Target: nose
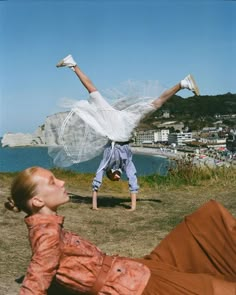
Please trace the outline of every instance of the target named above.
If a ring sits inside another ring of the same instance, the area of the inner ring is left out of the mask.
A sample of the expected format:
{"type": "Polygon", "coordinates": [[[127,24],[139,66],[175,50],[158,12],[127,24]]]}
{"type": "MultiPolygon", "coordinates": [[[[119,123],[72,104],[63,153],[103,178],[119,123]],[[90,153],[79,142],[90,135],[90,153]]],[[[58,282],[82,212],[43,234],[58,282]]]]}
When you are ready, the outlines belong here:
{"type": "Polygon", "coordinates": [[[57,178],[57,182],[58,186],[63,187],[65,183],[65,181],[58,179],[57,178]]]}

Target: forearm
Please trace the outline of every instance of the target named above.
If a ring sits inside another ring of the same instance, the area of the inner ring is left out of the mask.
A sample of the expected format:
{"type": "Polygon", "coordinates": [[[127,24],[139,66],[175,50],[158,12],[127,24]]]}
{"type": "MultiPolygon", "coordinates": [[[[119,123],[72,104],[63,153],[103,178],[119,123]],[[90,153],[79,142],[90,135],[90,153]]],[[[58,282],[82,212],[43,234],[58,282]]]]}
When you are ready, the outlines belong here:
{"type": "Polygon", "coordinates": [[[132,192],[130,193],[131,201],[131,210],[133,210],[131,211],[136,210],[136,202],[137,194],[132,192]]]}
{"type": "Polygon", "coordinates": [[[92,209],[96,210],[98,209],[97,202],[98,190],[102,183],[103,173],[104,175],[104,170],[102,170],[98,172],[95,177],[92,184],[92,209]]]}
{"type": "Polygon", "coordinates": [[[92,194],[92,209],[96,210],[98,208],[97,205],[97,198],[98,194],[97,191],[94,190],[92,194]]]}

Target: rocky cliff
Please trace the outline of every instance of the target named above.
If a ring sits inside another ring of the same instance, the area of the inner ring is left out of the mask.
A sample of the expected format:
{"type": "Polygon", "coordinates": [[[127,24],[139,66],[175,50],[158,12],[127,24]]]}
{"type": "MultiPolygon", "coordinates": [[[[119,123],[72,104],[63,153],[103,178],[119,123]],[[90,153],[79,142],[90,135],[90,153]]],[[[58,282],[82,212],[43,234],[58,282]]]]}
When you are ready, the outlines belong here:
{"type": "Polygon", "coordinates": [[[27,146],[40,146],[45,145],[45,141],[44,130],[42,130],[42,127],[39,127],[33,134],[15,133],[8,133],[4,134],[1,143],[3,147],[9,146],[8,147],[27,146]]]}
{"type": "Polygon", "coordinates": [[[8,146],[8,147],[31,146],[40,146],[53,145],[57,144],[57,136],[61,126],[68,112],[62,112],[47,117],[45,123],[41,126],[39,126],[33,134],[27,133],[28,134],[22,133],[5,133],[1,141],[2,146],[4,147],[8,146]]]}

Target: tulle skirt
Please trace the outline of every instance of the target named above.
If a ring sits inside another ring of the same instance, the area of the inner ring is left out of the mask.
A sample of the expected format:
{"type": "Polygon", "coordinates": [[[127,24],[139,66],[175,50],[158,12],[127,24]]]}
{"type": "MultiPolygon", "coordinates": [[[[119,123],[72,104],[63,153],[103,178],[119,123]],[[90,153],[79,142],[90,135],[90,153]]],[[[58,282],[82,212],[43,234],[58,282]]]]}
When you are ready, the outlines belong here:
{"type": "Polygon", "coordinates": [[[128,81],[118,88],[103,91],[103,95],[97,91],[91,93],[89,99],[76,101],[70,99],[64,99],[63,106],[70,109],[70,111],[56,114],[47,118],[45,125],[45,132],[46,142],[49,147],[49,155],[53,158],[55,166],[66,167],[76,163],[80,163],[91,159],[102,153],[103,150],[108,141],[125,142],[129,140],[134,129],[144,117],[154,111],[155,109],[151,102],[158,97],[164,89],[158,81],[128,81]],[[109,96],[109,102],[105,97],[109,96]]]}

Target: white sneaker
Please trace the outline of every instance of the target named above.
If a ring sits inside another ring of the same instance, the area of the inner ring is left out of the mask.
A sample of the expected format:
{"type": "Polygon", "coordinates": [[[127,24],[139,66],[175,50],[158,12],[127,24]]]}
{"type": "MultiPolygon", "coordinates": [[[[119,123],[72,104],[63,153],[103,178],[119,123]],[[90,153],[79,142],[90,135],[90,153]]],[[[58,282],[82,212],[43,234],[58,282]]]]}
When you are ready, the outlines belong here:
{"type": "Polygon", "coordinates": [[[180,83],[181,83],[181,88],[184,89],[188,89],[192,91],[195,95],[199,96],[200,94],[199,89],[192,75],[189,74],[189,75],[184,78],[180,83]]]}
{"type": "Polygon", "coordinates": [[[67,56],[63,59],[57,63],[56,67],[67,67],[71,68],[77,65],[72,56],[70,55],[67,56]]]}

